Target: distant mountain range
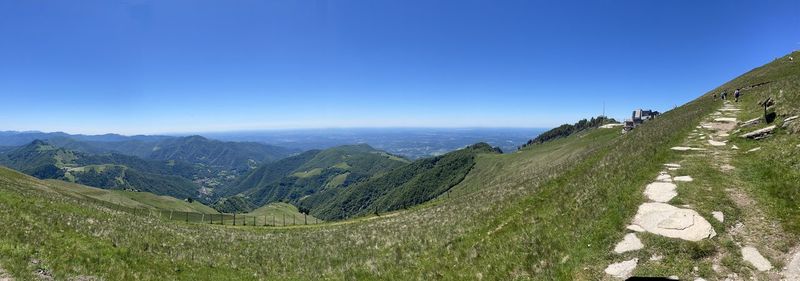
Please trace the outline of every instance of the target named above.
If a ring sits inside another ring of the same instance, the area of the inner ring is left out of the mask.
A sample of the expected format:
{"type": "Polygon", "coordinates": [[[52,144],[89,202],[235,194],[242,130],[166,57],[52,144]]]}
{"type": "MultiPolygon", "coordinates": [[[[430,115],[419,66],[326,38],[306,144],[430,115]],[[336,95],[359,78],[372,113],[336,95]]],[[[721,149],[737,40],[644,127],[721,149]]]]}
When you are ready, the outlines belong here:
{"type": "Polygon", "coordinates": [[[301,211],[323,219],[340,219],[377,212],[385,212],[420,204],[439,196],[460,182],[473,167],[476,155],[483,153],[502,153],[501,149],[480,143],[437,156],[424,158],[413,161],[372,147],[366,144],[336,146],[322,150],[316,149],[303,152],[296,150],[252,142],[231,142],[212,140],[199,136],[176,137],[156,136],[140,136],[128,137],[117,135],[88,136],[57,133],[23,132],[1,132],[0,143],[7,145],[0,148],[0,164],[42,179],[57,179],[107,189],[142,191],[184,199],[195,198],[223,212],[248,212],[271,203],[284,202],[297,206],[301,211]],[[36,137],[41,137],[19,146],[13,146],[36,137]]]}
{"type": "Polygon", "coordinates": [[[444,155],[417,160],[413,162],[373,148],[367,145],[346,145],[323,150],[313,150],[272,163],[263,165],[242,178],[240,182],[225,191],[230,195],[217,203],[216,209],[229,212],[245,211],[274,202],[289,202],[299,207],[301,211],[325,219],[339,219],[377,212],[384,212],[404,208],[428,201],[446,192],[462,180],[474,165],[476,155],[482,153],[500,153],[501,150],[484,143],[480,143],[444,155]]]}
{"type": "Polygon", "coordinates": [[[293,155],[301,151],[251,142],[227,142],[212,140],[199,136],[178,137],[156,136],[135,136],[129,137],[111,134],[95,136],[32,132],[0,132],[0,155],[0,164],[43,179],[60,179],[101,188],[144,191],[181,198],[196,198],[211,204],[218,196],[214,193],[221,192],[255,167],[293,155]]]}
{"type": "Polygon", "coordinates": [[[154,160],[170,160],[201,164],[228,169],[247,170],[262,163],[275,161],[300,152],[299,150],[252,142],[226,142],[208,139],[201,136],[174,137],[166,136],[125,136],[113,134],[97,135],[73,135],[60,132],[49,133],[4,131],[0,133],[0,145],[7,148],[0,148],[0,152],[11,150],[10,147],[24,145],[35,140],[43,140],[55,146],[75,151],[93,154],[116,153],[154,160]]]}

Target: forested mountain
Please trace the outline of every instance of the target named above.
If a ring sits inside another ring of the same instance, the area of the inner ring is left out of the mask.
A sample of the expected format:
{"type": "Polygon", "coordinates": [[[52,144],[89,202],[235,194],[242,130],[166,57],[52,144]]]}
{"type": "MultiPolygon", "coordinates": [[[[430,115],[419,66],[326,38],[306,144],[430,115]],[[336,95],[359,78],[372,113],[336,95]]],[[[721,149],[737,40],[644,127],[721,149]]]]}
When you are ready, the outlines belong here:
{"type": "Polygon", "coordinates": [[[343,189],[326,189],[321,192],[302,199],[298,202],[302,210],[309,210],[312,215],[326,220],[339,219],[361,215],[395,210],[423,203],[432,199],[442,194],[463,180],[475,163],[475,157],[481,153],[503,153],[499,150],[485,143],[480,143],[441,156],[421,159],[382,175],[378,175],[343,189]]]}
{"type": "Polygon", "coordinates": [[[156,142],[174,137],[153,135],[144,135],[126,136],[115,134],[94,135],[70,134],[59,132],[43,133],[45,132],[31,131],[22,132],[12,131],[0,131],[0,146],[17,146],[24,145],[38,139],[39,140],[49,140],[59,138],[69,138],[77,141],[90,142],[118,142],[129,141],[156,142]]]}
{"type": "Polygon", "coordinates": [[[239,193],[256,207],[272,202],[281,201],[296,202],[303,197],[315,194],[323,190],[344,188],[357,181],[382,174],[408,164],[408,160],[375,149],[365,144],[340,146],[324,150],[313,150],[259,167],[246,176],[236,185],[229,190],[229,194],[239,193]]]}
{"type": "Polygon", "coordinates": [[[297,151],[284,148],[252,142],[224,142],[205,138],[201,136],[189,136],[184,137],[169,139],[160,142],[153,148],[151,153],[148,158],[159,160],[172,160],[204,164],[210,166],[223,167],[241,170],[248,170],[256,166],[261,163],[272,162],[290,155],[297,151]]]}
{"type": "Polygon", "coordinates": [[[101,188],[145,191],[163,195],[168,195],[178,198],[195,198],[200,197],[200,186],[189,179],[210,176],[211,172],[187,163],[144,160],[136,157],[118,154],[93,155],[57,147],[41,140],[35,140],[29,144],[17,148],[0,155],[0,165],[4,165],[42,179],[60,179],[101,188]]]}
{"type": "Polygon", "coordinates": [[[74,151],[92,154],[100,154],[115,153],[155,160],[173,160],[206,165],[217,169],[234,170],[245,172],[260,164],[278,160],[300,152],[301,151],[253,142],[226,142],[208,139],[201,136],[173,137],[165,136],[125,136],[113,134],[86,136],[88,135],[72,135],[58,132],[54,133],[28,132],[0,132],[0,146],[18,146],[26,144],[38,139],[46,141],[52,145],[74,151]]]}

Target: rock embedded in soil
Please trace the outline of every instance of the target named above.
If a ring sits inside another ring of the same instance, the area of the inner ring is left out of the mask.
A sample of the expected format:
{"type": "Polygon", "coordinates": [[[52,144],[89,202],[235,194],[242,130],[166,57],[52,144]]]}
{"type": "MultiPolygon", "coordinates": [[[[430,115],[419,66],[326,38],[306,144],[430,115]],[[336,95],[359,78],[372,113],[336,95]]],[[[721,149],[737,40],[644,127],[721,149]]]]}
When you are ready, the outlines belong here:
{"type": "Polygon", "coordinates": [[[611,264],[605,269],[605,273],[612,276],[616,278],[624,279],[630,277],[633,271],[638,264],[638,257],[633,259],[629,260],[611,264]]]}
{"type": "Polygon", "coordinates": [[[713,217],[720,222],[724,222],[724,214],[722,212],[718,211],[713,211],[712,214],[713,217]]]}
{"type": "Polygon", "coordinates": [[[689,209],[684,209],[663,203],[644,203],[639,208],[632,223],[641,227],[648,232],[667,237],[681,239],[691,241],[698,241],[716,236],[716,233],[710,223],[701,216],[696,211],[689,209]]]}
{"type": "Polygon", "coordinates": [[[645,232],[647,231],[637,225],[628,225],[626,228],[629,230],[637,232],[645,232]]]}
{"type": "Polygon", "coordinates": [[[773,268],[770,262],[760,254],[756,248],[750,246],[746,246],[741,249],[741,254],[743,259],[753,265],[757,270],[762,271],[767,271],[773,268]]]}
{"type": "Polygon", "coordinates": [[[781,273],[785,280],[800,280],[800,250],[792,256],[790,260],[781,273]]]}
{"type": "Polygon", "coordinates": [[[745,121],[740,123],[739,126],[741,127],[745,127],[755,125],[760,123],[761,118],[759,117],[760,118],[756,118],[745,121]]]}
{"type": "Polygon", "coordinates": [[[710,145],[715,146],[724,146],[727,144],[724,142],[717,141],[710,139],[709,138],[708,142],[710,145]]]}
{"type": "Polygon", "coordinates": [[[690,176],[678,176],[674,178],[674,181],[683,182],[689,182],[693,181],[693,178],[690,176]]]}
{"type": "Polygon", "coordinates": [[[746,152],[747,153],[755,152],[760,150],[763,148],[759,147],[758,147],[751,149],[746,152]]]}
{"type": "Polygon", "coordinates": [[[652,201],[666,203],[677,195],[677,187],[675,184],[667,182],[655,182],[647,185],[644,193],[646,197],[652,201]]]}
{"type": "Polygon", "coordinates": [[[752,132],[741,135],[741,137],[745,138],[756,139],[756,140],[764,138],[770,135],[772,132],[776,127],[777,126],[773,125],[764,128],[753,131],[752,132]]]}
{"type": "Polygon", "coordinates": [[[717,122],[737,122],[737,119],[735,118],[730,118],[725,117],[721,118],[715,118],[714,121],[717,122]]]}
{"type": "Polygon", "coordinates": [[[633,233],[629,233],[616,245],[613,251],[618,254],[621,254],[626,252],[639,250],[643,248],[644,246],[639,238],[633,233]]]}

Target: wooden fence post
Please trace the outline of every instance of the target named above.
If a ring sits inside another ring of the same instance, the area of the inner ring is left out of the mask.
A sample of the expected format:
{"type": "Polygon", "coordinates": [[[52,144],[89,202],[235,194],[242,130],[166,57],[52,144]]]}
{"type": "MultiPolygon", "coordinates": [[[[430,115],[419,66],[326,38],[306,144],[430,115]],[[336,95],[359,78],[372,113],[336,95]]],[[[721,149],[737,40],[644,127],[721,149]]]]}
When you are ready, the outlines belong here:
{"type": "Polygon", "coordinates": [[[172,220],[173,212],[173,210],[170,210],[170,213],[169,220],[172,220]]]}
{"type": "Polygon", "coordinates": [[[283,215],[283,226],[286,226],[285,213],[283,215]]]}
{"type": "Polygon", "coordinates": [[[186,212],[186,221],[188,224],[189,220],[189,212],[186,212]]]}
{"type": "Polygon", "coordinates": [[[204,221],[204,213],[201,213],[201,223],[205,222],[204,221]]]}
{"type": "Polygon", "coordinates": [[[236,223],[236,213],[234,213],[233,216],[233,224],[235,227],[236,223]]]}
{"type": "Polygon", "coordinates": [[[268,216],[264,215],[264,226],[267,226],[267,217],[268,216]]]}
{"type": "Polygon", "coordinates": [[[308,224],[307,221],[307,214],[304,213],[304,224],[307,225],[308,224]]]}
{"type": "Polygon", "coordinates": [[[253,217],[253,222],[252,226],[256,226],[256,216],[253,217]]]}

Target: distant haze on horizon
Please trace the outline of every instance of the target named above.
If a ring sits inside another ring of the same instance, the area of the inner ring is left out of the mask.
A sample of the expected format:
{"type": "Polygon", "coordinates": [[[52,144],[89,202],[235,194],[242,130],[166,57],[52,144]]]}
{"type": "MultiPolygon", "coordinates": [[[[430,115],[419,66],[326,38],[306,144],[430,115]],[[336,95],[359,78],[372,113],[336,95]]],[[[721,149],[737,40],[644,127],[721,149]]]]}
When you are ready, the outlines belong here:
{"type": "Polygon", "coordinates": [[[562,1],[366,1],[123,1],[41,2],[12,0],[0,2],[0,101],[0,130],[62,132],[88,134],[169,134],[331,128],[461,128],[468,127],[547,128],[603,114],[623,120],[637,107],[664,111],[683,104],[741,74],[800,47],[800,18],[798,1],[562,1]]]}

